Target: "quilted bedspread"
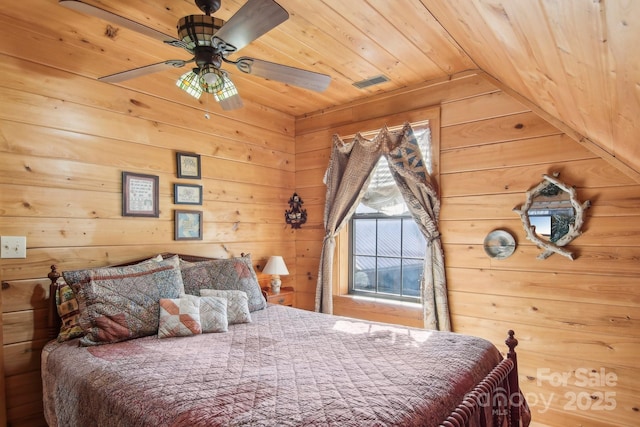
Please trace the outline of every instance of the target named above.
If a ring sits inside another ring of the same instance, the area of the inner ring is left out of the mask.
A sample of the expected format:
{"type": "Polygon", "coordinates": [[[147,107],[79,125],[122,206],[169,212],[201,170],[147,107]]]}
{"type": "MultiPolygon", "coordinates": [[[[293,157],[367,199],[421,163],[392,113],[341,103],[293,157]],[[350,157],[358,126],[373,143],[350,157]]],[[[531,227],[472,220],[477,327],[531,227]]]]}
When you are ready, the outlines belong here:
{"type": "Polygon", "coordinates": [[[153,336],[94,347],[79,347],[77,339],[64,343],[50,342],[42,352],[45,415],[50,426],[339,426],[437,426],[462,399],[464,395],[502,359],[498,351],[491,343],[480,338],[367,322],[270,304],[267,309],[251,313],[254,322],[229,326],[229,332],[162,339],[153,336]]]}

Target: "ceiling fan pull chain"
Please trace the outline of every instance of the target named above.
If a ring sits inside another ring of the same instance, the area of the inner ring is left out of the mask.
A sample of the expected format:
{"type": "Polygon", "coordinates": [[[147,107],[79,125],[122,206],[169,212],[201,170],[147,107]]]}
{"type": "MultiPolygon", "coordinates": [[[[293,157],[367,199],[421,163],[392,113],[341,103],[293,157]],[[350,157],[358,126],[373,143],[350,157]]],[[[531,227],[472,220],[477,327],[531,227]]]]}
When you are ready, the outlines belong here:
{"type": "Polygon", "coordinates": [[[204,115],[205,119],[209,120],[210,119],[209,110],[209,98],[211,98],[207,96],[206,99],[205,109],[205,113],[204,115]]]}

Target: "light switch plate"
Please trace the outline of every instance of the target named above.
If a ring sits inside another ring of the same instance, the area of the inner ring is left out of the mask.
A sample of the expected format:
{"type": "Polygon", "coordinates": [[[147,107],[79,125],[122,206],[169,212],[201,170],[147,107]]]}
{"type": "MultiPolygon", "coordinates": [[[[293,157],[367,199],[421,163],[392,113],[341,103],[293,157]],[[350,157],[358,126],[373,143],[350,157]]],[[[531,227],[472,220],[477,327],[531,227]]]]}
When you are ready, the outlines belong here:
{"type": "Polygon", "coordinates": [[[26,237],[22,236],[0,236],[0,258],[26,258],[26,237]]]}

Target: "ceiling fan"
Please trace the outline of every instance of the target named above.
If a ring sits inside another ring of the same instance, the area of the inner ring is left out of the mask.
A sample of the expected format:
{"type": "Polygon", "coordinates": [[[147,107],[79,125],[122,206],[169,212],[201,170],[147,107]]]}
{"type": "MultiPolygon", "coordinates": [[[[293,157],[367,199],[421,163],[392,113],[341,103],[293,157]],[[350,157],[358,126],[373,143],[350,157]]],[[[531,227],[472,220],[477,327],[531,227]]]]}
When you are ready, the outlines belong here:
{"type": "Polygon", "coordinates": [[[181,18],[177,25],[178,38],[168,35],[139,23],[105,10],[78,0],[59,0],[59,4],[74,10],[97,17],[161,41],[172,46],[182,48],[194,56],[189,60],[173,59],[102,77],[98,80],[114,83],[175,67],[183,67],[189,63],[195,62],[195,67],[181,76],[175,84],[198,99],[204,92],[211,93],[225,111],[242,107],[242,101],[235,86],[226,71],[222,69],[222,63],[234,65],[242,72],[320,92],[325,90],[331,81],[331,76],[249,57],[241,57],[233,61],[228,57],[290,18],[288,12],[273,0],[249,0],[226,22],[212,16],[221,6],[221,0],[194,0],[204,15],[189,15],[181,18]]]}

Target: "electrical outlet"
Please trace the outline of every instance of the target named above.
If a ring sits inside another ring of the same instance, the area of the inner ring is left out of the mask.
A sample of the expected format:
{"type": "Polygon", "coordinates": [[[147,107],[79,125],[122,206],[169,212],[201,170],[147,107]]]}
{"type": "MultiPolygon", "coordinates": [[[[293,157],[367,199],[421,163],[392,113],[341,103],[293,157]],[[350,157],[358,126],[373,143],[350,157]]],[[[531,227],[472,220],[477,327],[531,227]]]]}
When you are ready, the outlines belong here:
{"type": "Polygon", "coordinates": [[[22,236],[0,236],[0,258],[26,258],[26,237],[22,236]]]}

